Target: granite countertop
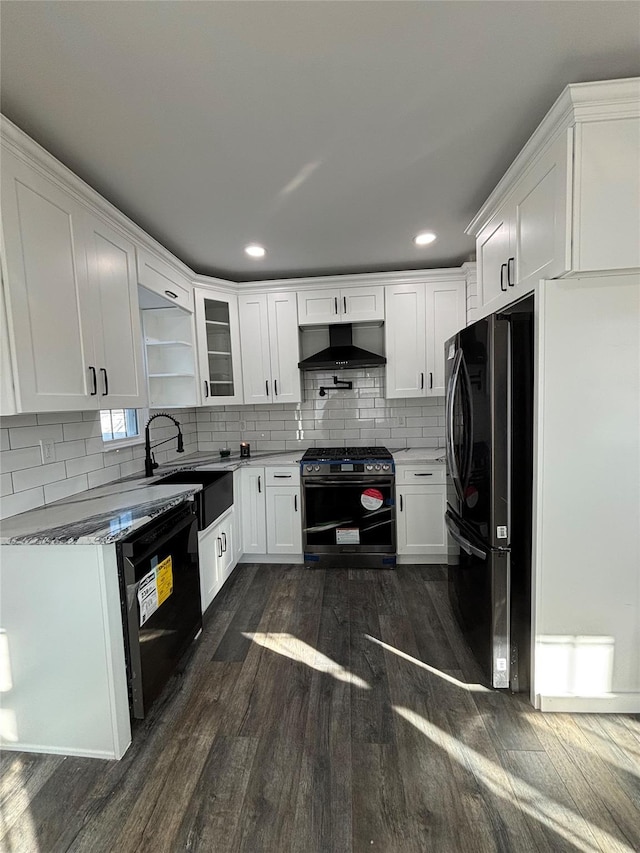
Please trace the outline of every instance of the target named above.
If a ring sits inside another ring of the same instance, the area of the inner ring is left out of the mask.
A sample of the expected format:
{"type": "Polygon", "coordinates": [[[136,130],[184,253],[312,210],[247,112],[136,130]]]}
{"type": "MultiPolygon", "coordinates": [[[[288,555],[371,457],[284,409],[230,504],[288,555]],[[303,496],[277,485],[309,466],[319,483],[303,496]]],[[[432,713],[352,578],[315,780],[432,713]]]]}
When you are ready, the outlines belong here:
{"type": "Polygon", "coordinates": [[[202,484],[161,484],[162,478],[175,471],[188,470],[234,470],[245,465],[271,465],[299,464],[301,452],[286,452],[278,454],[269,453],[240,459],[238,455],[221,459],[219,454],[196,453],[185,458],[182,464],[171,463],[160,467],[153,478],[136,475],[80,493],[40,508],[1,520],[0,545],[12,545],[111,544],[122,539],[154,518],[186,500],[202,489],[202,484]]]}
{"type": "Polygon", "coordinates": [[[409,464],[423,464],[444,465],[446,460],[444,448],[407,448],[398,450],[392,451],[395,465],[409,464]]]}
{"type": "MultiPolygon", "coordinates": [[[[190,498],[202,488],[202,484],[161,484],[162,478],[173,472],[188,470],[235,470],[240,467],[255,465],[264,466],[298,465],[303,452],[298,450],[276,453],[258,453],[248,458],[242,458],[237,454],[222,459],[218,453],[195,453],[186,457],[181,464],[171,463],[161,466],[153,478],[137,475],[77,494],[46,506],[4,519],[1,523],[0,545],[30,544],[54,545],[59,544],[113,544],[169,509],[190,498]]],[[[392,451],[396,465],[407,464],[444,464],[444,450],[430,448],[408,448],[392,451]]]]}

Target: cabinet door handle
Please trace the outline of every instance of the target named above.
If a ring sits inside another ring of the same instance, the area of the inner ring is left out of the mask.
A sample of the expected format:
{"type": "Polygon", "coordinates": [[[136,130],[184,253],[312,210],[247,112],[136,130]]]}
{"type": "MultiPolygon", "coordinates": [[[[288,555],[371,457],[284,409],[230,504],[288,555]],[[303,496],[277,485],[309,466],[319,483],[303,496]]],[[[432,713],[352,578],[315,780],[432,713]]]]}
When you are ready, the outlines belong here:
{"type": "Polygon", "coordinates": [[[344,314],[348,313],[347,312],[347,303],[346,296],[343,296],[343,298],[344,314]]]}
{"type": "Polygon", "coordinates": [[[507,263],[507,286],[513,287],[515,284],[515,279],[514,270],[515,258],[510,256],[507,263]]]}
{"type": "Polygon", "coordinates": [[[274,382],[274,391],[276,396],[278,396],[278,392],[277,379],[275,379],[274,382]]]}
{"type": "Polygon", "coordinates": [[[221,558],[223,553],[222,546],[222,541],[220,537],[217,537],[218,549],[217,558],[221,558]]]}
{"type": "Polygon", "coordinates": [[[429,372],[429,389],[432,389],[433,387],[433,376],[432,372],[429,372]]]}
{"type": "Polygon", "coordinates": [[[204,381],[205,399],[209,397],[209,385],[207,381],[205,379],[204,381]]]}
{"type": "Polygon", "coordinates": [[[268,380],[265,380],[266,397],[267,396],[269,396],[269,393],[268,380]]]}
{"type": "Polygon", "coordinates": [[[92,375],[92,383],[93,389],[90,393],[90,396],[94,396],[97,395],[97,376],[95,367],[91,366],[88,368],[92,375]]]}
{"type": "Polygon", "coordinates": [[[334,312],[337,316],[338,312],[338,301],[337,297],[334,297],[334,312]]]}
{"type": "Polygon", "coordinates": [[[507,288],[507,287],[502,285],[504,285],[504,280],[505,272],[507,269],[507,264],[505,263],[501,265],[500,274],[500,288],[502,292],[506,292],[507,288]]]}
{"type": "Polygon", "coordinates": [[[420,390],[423,390],[424,388],[424,372],[421,372],[420,375],[420,390]]]}
{"type": "Polygon", "coordinates": [[[108,377],[107,370],[104,368],[100,368],[100,371],[103,376],[103,384],[104,388],[103,392],[103,396],[107,396],[109,392],[108,377]]]}
{"type": "Polygon", "coordinates": [[[297,496],[298,495],[294,495],[294,512],[298,512],[297,496]]]}
{"type": "Polygon", "coordinates": [[[399,498],[400,510],[402,513],[403,509],[403,498],[402,494],[399,494],[399,498]]]}
{"type": "Polygon", "coordinates": [[[430,477],[434,475],[431,473],[414,473],[414,476],[417,477],[430,477]]]}
{"type": "Polygon", "coordinates": [[[224,531],[221,533],[222,539],[223,553],[227,551],[227,539],[226,534],[224,531]]]}
{"type": "Polygon", "coordinates": [[[258,479],[258,493],[261,493],[261,477],[259,474],[258,479]]]}
{"type": "Polygon", "coordinates": [[[290,474],[274,474],[274,478],[290,478],[293,476],[290,474]]]}
{"type": "Polygon", "coordinates": [[[177,294],[169,290],[164,290],[165,294],[172,298],[176,299],[178,298],[177,294]]]}

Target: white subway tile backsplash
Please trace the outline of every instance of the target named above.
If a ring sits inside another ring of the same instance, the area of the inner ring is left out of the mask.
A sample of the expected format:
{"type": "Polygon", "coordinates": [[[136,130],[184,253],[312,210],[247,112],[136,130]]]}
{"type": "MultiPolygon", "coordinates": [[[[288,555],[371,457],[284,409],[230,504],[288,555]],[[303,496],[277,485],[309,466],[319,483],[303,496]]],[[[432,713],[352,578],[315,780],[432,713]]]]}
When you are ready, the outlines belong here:
{"type": "Polygon", "coordinates": [[[2,473],[0,476],[0,496],[2,496],[13,493],[12,476],[10,473],[2,473]]]}
{"type": "MultiPolygon", "coordinates": [[[[209,409],[173,410],[172,414],[181,422],[186,454],[201,451],[217,453],[225,445],[235,451],[241,440],[250,440],[253,452],[302,451],[311,446],[365,445],[380,443],[392,447],[444,447],[444,400],[440,398],[385,399],[381,370],[345,371],[339,378],[353,381],[353,389],[344,391],[330,390],[325,398],[319,397],[319,386],[333,386],[333,373],[304,376],[305,399],[297,404],[238,405],[209,409]]],[[[3,491],[16,492],[2,497],[2,515],[7,516],[143,471],[144,446],[139,444],[116,450],[104,451],[98,412],[6,416],[0,420],[0,463],[3,491]],[[55,462],[43,466],[38,443],[43,439],[53,439],[55,443],[55,462]]],[[[159,418],[151,426],[151,443],[175,436],[175,426],[159,418]]],[[[181,461],[173,441],[153,450],[158,462],[181,461]]]]}
{"type": "Polygon", "coordinates": [[[87,474],[88,486],[91,489],[108,483],[118,479],[122,476],[120,470],[120,466],[118,465],[90,472],[87,474]]]}
{"type": "Polygon", "coordinates": [[[85,439],[102,436],[100,422],[96,419],[89,421],[84,421],[76,423],[66,423],[62,425],[63,432],[65,441],[80,439],[85,439]]]}
{"type": "Polygon", "coordinates": [[[1,467],[4,472],[10,472],[33,467],[42,464],[40,447],[27,447],[20,449],[3,451],[1,455],[1,467]]]}
{"type": "Polygon", "coordinates": [[[17,427],[9,426],[9,440],[12,449],[16,449],[33,446],[39,446],[39,440],[52,440],[56,442],[63,440],[63,427],[59,424],[54,425],[46,425],[17,427]]]}
{"type": "Polygon", "coordinates": [[[50,503],[87,490],[88,488],[88,479],[86,473],[75,477],[58,481],[44,487],[45,503],[50,503]]]}
{"type": "Polygon", "coordinates": [[[48,484],[65,478],[65,462],[55,462],[17,471],[12,474],[13,486],[14,492],[24,491],[48,484]]]}
{"type": "MultiPolygon", "coordinates": [[[[81,422],[83,419],[83,412],[61,412],[55,413],[51,412],[49,413],[41,413],[36,415],[37,423],[41,425],[60,424],[75,422],[81,422]]],[[[95,419],[96,413],[94,411],[92,414],[95,419]]]]}
{"type": "Polygon", "coordinates": [[[18,492],[14,494],[8,495],[2,498],[2,511],[3,517],[15,515],[44,505],[45,501],[43,487],[39,487],[30,490],[18,492]]]}
{"type": "Polygon", "coordinates": [[[16,428],[20,427],[33,426],[37,424],[37,416],[34,414],[24,414],[20,415],[13,415],[0,418],[0,425],[3,427],[11,427],[16,428]]]}
{"type": "Polygon", "coordinates": [[[100,469],[104,467],[103,454],[100,453],[68,460],[65,464],[66,465],[67,477],[71,478],[76,476],[100,469]]]}

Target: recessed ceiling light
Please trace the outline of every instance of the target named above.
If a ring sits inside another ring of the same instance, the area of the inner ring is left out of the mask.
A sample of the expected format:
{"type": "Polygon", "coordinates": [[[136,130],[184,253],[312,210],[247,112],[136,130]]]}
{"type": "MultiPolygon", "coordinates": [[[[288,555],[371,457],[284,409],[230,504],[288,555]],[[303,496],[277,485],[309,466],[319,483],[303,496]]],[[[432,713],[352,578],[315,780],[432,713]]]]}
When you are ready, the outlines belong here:
{"type": "Polygon", "coordinates": [[[254,258],[261,258],[265,256],[266,250],[261,246],[257,244],[251,244],[246,246],[244,250],[246,254],[254,258]]]}
{"type": "Polygon", "coordinates": [[[432,232],[421,232],[414,237],[414,243],[419,246],[427,245],[431,243],[436,240],[436,235],[432,232]]]}

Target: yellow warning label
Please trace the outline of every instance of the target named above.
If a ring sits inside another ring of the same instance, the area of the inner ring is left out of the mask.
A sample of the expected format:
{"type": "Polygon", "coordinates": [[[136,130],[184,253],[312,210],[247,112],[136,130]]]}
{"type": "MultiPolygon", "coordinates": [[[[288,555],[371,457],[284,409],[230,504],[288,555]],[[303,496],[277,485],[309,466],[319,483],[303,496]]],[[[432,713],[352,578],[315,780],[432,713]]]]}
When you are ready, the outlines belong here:
{"type": "Polygon", "coordinates": [[[172,594],[173,588],[172,557],[169,556],[156,566],[156,579],[158,602],[158,607],[172,594]]]}

